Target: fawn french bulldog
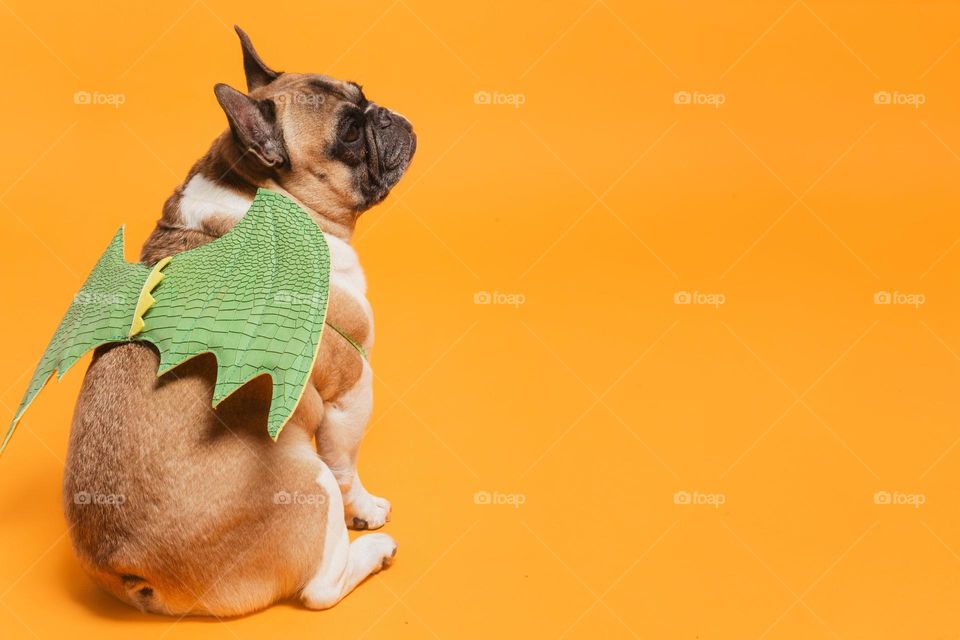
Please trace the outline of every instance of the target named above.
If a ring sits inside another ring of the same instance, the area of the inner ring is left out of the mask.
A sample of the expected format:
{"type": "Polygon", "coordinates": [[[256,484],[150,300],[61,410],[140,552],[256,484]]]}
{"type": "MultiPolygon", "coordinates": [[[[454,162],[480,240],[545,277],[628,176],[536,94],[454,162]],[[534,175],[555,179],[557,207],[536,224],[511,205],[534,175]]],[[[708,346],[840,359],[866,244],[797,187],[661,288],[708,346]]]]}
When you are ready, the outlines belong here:
{"type": "Polygon", "coordinates": [[[125,343],[99,347],[86,374],[73,418],[64,483],[64,503],[72,543],[85,571],[106,590],[143,611],[174,615],[240,615],[297,595],[308,608],[330,608],[368,576],[391,564],[398,545],[385,533],[369,533],[349,542],[347,527],[376,530],[388,520],[391,503],[366,491],[357,472],[358,449],[372,410],[372,370],[351,339],[368,353],[373,343],[373,324],[363,271],[349,241],[359,214],[383,200],[408,168],[417,140],[407,119],[368,100],[358,85],[321,75],[276,72],[264,63],[239,27],[248,93],[218,83],[213,90],[229,124],[166,202],[160,219],[140,254],[148,264],[208,242],[224,234],[245,214],[259,186],[277,191],[299,203],[324,231],[332,254],[328,319],[339,331],[324,331],[312,377],[295,413],[275,443],[263,428],[270,399],[270,379],[256,378],[211,410],[216,364],[211,355],[198,356],[158,378],[158,354],[149,343],[125,343]],[[77,496],[106,494],[124,497],[112,502],[77,500],[77,496]]]}

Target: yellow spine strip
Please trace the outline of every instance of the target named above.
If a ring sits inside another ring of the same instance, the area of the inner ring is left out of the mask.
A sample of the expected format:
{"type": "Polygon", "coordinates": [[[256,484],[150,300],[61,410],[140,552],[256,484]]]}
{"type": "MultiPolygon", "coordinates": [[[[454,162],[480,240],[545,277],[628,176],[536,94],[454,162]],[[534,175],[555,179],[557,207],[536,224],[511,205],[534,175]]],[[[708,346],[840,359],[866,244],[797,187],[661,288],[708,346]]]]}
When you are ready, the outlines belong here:
{"type": "Polygon", "coordinates": [[[148,276],[141,291],[136,305],[133,319],[128,337],[132,337],[138,334],[144,329],[145,325],[143,317],[144,313],[156,302],[155,298],[151,295],[152,290],[157,286],[164,277],[164,274],[160,271],[171,261],[172,257],[165,257],[158,262],[148,276]]]}

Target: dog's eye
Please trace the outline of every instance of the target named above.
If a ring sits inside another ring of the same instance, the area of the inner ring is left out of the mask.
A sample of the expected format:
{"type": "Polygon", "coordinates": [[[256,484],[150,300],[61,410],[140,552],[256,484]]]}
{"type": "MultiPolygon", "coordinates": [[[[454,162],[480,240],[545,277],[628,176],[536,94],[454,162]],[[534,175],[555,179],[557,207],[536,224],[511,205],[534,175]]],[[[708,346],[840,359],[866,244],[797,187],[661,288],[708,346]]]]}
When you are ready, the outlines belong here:
{"type": "Polygon", "coordinates": [[[350,143],[355,143],[361,138],[361,130],[359,124],[354,121],[345,129],[341,135],[341,139],[345,142],[350,143]]]}

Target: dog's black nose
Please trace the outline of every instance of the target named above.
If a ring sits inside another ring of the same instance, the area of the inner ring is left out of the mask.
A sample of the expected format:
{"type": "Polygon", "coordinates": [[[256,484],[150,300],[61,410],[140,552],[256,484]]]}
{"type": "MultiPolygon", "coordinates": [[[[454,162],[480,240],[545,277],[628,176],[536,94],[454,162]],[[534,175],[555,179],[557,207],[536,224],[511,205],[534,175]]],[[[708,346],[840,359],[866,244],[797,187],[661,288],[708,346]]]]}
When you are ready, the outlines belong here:
{"type": "Polygon", "coordinates": [[[382,108],[378,108],[378,112],[375,116],[375,121],[377,125],[381,128],[386,128],[390,127],[393,123],[393,119],[388,109],[382,108]]]}

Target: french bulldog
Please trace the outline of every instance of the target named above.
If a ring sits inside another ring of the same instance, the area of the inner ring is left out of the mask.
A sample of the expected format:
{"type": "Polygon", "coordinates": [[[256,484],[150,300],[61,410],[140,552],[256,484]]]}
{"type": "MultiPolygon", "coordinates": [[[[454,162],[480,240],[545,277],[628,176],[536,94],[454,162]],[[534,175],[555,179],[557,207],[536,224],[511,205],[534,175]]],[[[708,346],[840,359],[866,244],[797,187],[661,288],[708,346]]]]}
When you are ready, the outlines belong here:
{"type": "Polygon", "coordinates": [[[366,578],[392,563],[398,545],[386,533],[368,533],[350,542],[347,529],[378,529],[389,519],[391,503],[366,491],[357,471],[358,450],[372,410],[372,369],[353,341],[369,354],[373,344],[373,327],[364,274],[350,240],[359,215],[384,199],[407,169],[416,149],[416,136],[406,118],[367,99],[361,86],[322,75],[277,72],[263,62],[246,34],[239,28],[247,92],[218,83],[213,90],[229,125],[166,201],[160,220],[142,248],[141,259],[148,264],[208,242],[226,233],[247,211],[258,187],[283,193],[304,208],[324,232],[332,254],[328,319],[339,331],[324,331],[311,379],[294,414],[275,443],[264,428],[272,390],[268,376],[256,378],[214,408],[210,408],[217,367],[213,355],[198,356],[158,378],[158,353],[148,342],[121,343],[98,348],[84,379],[71,426],[63,496],[70,537],[83,569],[103,588],[142,611],[170,615],[239,616],[296,595],[310,609],[330,608],[366,578]],[[90,500],[87,496],[114,496],[113,500],[90,500]]]}

